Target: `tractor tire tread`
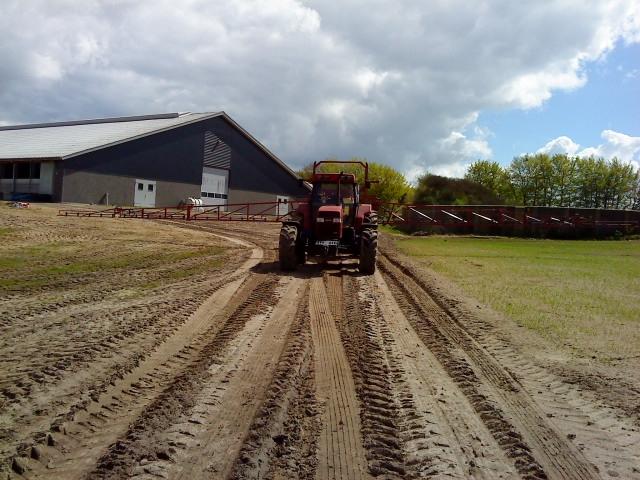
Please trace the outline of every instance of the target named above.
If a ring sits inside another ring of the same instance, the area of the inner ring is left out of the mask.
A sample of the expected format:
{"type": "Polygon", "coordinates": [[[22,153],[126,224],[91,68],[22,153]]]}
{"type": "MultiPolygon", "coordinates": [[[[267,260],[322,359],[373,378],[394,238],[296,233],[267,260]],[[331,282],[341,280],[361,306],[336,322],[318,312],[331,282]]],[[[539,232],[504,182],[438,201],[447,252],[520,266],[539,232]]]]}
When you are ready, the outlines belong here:
{"type": "Polygon", "coordinates": [[[297,227],[290,225],[285,225],[280,229],[279,244],[279,261],[281,270],[286,271],[293,271],[296,269],[298,262],[298,257],[296,251],[297,227]]]}
{"type": "Polygon", "coordinates": [[[366,228],[362,231],[361,238],[361,244],[359,264],[359,272],[370,275],[375,274],[378,239],[378,234],[377,230],[370,228],[366,228]]]}

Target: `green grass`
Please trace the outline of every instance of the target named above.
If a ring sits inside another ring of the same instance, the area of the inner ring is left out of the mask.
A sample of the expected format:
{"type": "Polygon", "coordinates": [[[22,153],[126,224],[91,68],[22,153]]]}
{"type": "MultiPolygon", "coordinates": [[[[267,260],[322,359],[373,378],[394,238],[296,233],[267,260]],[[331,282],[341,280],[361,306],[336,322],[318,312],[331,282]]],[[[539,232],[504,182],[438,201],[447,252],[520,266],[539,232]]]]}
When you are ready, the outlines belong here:
{"type": "MultiPolygon", "coordinates": [[[[161,250],[157,248],[122,251],[116,248],[109,250],[107,255],[92,255],[92,251],[87,245],[70,242],[53,242],[48,244],[16,248],[5,251],[0,254],[0,266],[6,273],[0,280],[0,289],[20,290],[47,285],[65,278],[101,271],[151,269],[194,258],[214,257],[223,251],[222,247],[208,246],[196,248],[176,248],[161,250]]],[[[185,278],[180,270],[176,270],[178,276],[172,279],[185,278]]],[[[203,266],[211,266],[211,262],[201,262],[203,266]]]]}
{"type": "Polygon", "coordinates": [[[510,317],[519,324],[537,332],[546,338],[585,355],[594,355],[603,360],[640,355],[640,241],[581,241],[456,237],[396,237],[399,248],[455,282],[469,295],[510,317]]]}

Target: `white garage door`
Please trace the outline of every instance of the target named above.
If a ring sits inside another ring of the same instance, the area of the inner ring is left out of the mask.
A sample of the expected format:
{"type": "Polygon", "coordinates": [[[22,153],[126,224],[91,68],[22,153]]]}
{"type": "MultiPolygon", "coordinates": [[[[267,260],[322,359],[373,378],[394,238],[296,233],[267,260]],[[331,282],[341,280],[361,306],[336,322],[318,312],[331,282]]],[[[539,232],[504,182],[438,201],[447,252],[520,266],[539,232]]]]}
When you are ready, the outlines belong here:
{"type": "Polygon", "coordinates": [[[203,171],[201,193],[201,198],[203,202],[203,205],[222,205],[227,203],[228,193],[228,170],[204,167],[203,171]]]}

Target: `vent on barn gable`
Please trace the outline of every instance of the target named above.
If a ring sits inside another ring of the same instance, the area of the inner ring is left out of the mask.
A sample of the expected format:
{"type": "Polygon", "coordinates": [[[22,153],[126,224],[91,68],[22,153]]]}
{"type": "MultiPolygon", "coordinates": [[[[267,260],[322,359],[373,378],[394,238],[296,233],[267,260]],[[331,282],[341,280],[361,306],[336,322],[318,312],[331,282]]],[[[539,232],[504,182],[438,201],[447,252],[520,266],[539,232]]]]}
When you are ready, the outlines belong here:
{"type": "Polygon", "coordinates": [[[206,131],[204,141],[204,166],[209,167],[225,169],[230,169],[231,155],[231,148],[215,134],[209,131],[206,131]]]}

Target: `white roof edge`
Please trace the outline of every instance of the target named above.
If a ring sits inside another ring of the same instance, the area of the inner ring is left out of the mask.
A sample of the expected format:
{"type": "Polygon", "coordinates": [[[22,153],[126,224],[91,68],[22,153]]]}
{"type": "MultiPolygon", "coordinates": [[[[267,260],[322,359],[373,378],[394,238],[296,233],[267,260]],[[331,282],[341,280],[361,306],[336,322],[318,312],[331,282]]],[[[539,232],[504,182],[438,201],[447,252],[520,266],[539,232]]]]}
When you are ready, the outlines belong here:
{"type": "Polygon", "coordinates": [[[26,124],[8,125],[4,125],[0,126],[0,131],[17,130],[25,130],[41,128],[58,127],[84,125],[111,123],[121,123],[137,121],[164,119],[176,118],[191,112],[181,113],[174,113],[154,114],[131,116],[109,117],[79,120],[52,122],[26,124]]]}
{"type": "Polygon", "coordinates": [[[151,131],[125,138],[112,142],[76,152],[60,157],[64,160],[84,154],[89,153],[121,144],[130,141],[171,130],[176,128],[191,124],[218,116],[225,115],[225,112],[215,112],[201,117],[195,118],[190,121],[186,121],[178,124],[160,128],[151,131]]]}

